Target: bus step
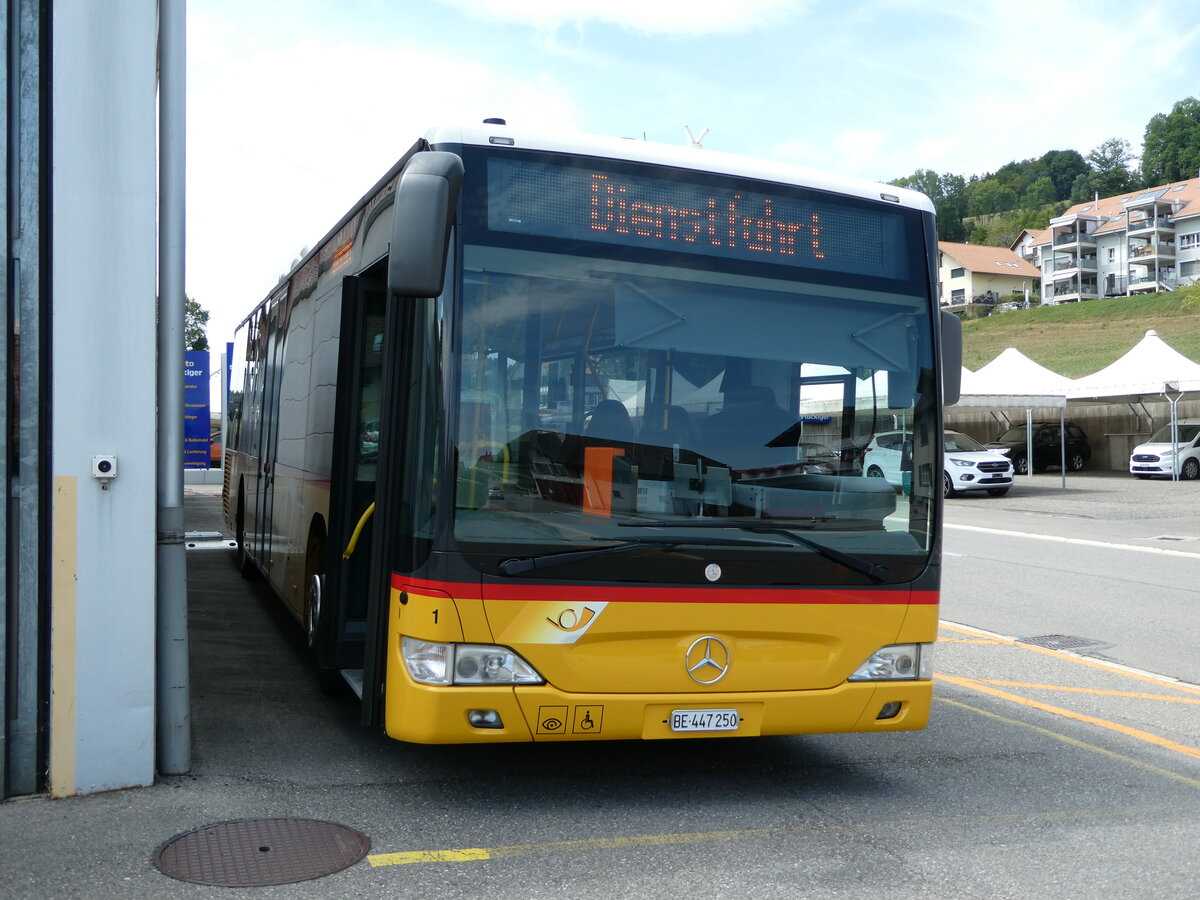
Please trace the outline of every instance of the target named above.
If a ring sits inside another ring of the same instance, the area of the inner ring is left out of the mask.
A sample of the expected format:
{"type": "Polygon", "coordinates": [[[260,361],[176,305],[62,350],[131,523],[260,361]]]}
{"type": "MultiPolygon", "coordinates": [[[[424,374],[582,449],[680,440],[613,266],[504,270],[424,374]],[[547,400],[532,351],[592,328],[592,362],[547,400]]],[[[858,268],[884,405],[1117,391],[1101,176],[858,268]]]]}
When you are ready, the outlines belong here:
{"type": "Polygon", "coordinates": [[[341,676],[361,701],[363,695],[363,669],[345,669],[341,671],[341,676]]]}

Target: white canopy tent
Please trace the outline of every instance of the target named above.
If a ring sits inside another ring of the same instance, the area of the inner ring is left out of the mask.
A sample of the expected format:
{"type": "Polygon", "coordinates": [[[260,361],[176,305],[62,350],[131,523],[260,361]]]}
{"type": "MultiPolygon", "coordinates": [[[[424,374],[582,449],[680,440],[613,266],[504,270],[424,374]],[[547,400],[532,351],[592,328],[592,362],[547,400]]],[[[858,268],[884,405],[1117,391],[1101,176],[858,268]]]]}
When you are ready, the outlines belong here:
{"type": "Polygon", "coordinates": [[[1091,375],[1075,380],[1067,393],[1068,399],[1108,399],[1130,397],[1161,397],[1167,384],[1175,385],[1174,390],[1179,390],[1182,383],[1200,382],[1200,363],[1194,362],[1173,349],[1153,330],[1149,330],[1138,344],[1109,366],[1091,375]]]}
{"type": "Polygon", "coordinates": [[[1009,347],[974,374],[965,369],[959,401],[956,406],[967,408],[986,408],[994,410],[1009,408],[1024,408],[1026,412],[1027,442],[1026,460],[1033,460],[1033,442],[1032,412],[1034,408],[1051,408],[1059,410],[1061,455],[1062,487],[1066,488],[1066,442],[1065,411],[1068,387],[1072,381],[1044,367],[1025,356],[1018,349],[1009,347]]]}
{"type": "MultiPolygon", "coordinates": [[[[1147,331],[1141,341],[1115,362],[1095,373],[1075,381],[1068,392],[1068,398],[1076,401],[1091,400],[1125,401],[1132,405],[1148,398],[1165,399],[1170,403],[1172,434],[1176,434],[1178,423],[1177,403],[1185,394],[1200,389],[1200,364],[1188,359],[1166,343],[1154,329],[1147,331]]],[[[1177,471],[1172,478],[1178,480],[1177,471]]]]}
{"type": "Polygon", "coordinates": [[[1039,395],[1066,396],[1070,387],[1073,383],[1071,379],[1054,372],[1030,359],[1015,348],[1009,347],[975,373],[975,383],[989,393],[1005,393],[1023,395],[1039,395]]]}

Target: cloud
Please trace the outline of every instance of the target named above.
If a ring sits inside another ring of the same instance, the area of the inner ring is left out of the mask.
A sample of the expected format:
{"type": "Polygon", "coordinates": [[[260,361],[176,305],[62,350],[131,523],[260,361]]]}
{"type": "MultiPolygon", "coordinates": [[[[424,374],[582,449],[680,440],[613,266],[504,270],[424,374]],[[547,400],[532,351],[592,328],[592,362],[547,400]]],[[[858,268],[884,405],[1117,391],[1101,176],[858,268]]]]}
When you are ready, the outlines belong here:
{"type": "Polygon", "coordinates": [[[503,116],[519,127],[541,130],[579,130],[581,118],[568,93],[548,73],[515,77],[475,61],[398,43],[385,50],[357,43],[331,43],[319,38],[299,39],[280,46],[256,46],[253,35],[235,33],[198,15],[189,20],[188,208],[187,289],[211,314],[209,336],[215,346],[231,338],[234,326],[264,297],[304,247],[311,248],[407,149],[431,127],[503,116]]]}
{"type": "Polygon", "coordinates": [[[751,30],[810,5],[806,0],[742,0],[736,3],[729,0],[439,0],[470,16],[527,25],[542,31],[552,32],[567,24],[581,27],[590,22],[612,25],[643,34],[668,34],[695,35],[751,30]]]}
{"type": "Polygon", "coordinates": [[[824,171],[881,180],[885,177],[881,173],[896,164],[890,146],[891,136],[885,130],[851,129],[817,139],[797,138],[780,143],[769,151],[769,156],[780,161],[824,171]]]}

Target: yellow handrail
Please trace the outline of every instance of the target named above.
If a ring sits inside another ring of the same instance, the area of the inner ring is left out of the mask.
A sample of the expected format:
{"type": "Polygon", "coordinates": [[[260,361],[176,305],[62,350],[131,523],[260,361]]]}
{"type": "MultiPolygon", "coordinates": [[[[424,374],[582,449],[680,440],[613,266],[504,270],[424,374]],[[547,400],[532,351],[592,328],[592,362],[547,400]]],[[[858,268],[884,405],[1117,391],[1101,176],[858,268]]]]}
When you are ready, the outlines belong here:
{"type": "Polygon", "coordinates": [[[343,560],[348,560],[355,551],[357,543],[363,529],[375,510],[375,504],[373,501],[364,511],[357,524],[352,534],[348,544],[342,555],[343,560]]]}

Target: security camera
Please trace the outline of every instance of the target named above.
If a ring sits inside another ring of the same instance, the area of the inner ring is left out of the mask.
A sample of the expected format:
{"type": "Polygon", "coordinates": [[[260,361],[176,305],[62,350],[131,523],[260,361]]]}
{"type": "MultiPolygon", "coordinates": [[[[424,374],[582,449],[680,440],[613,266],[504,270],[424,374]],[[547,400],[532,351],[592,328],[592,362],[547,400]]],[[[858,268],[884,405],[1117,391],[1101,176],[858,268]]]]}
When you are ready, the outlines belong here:
{"type": "Polygon", "coordinates": [[[117,457],[113,454],[103,454],[93,456],[92,465],[92,477],[102,480],[102,487],[107,488],[107,481],[117,476],[117,457]]]}

